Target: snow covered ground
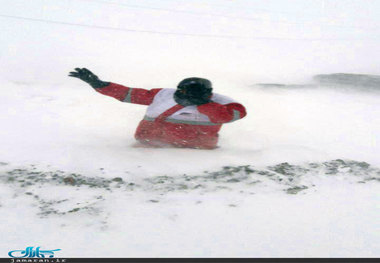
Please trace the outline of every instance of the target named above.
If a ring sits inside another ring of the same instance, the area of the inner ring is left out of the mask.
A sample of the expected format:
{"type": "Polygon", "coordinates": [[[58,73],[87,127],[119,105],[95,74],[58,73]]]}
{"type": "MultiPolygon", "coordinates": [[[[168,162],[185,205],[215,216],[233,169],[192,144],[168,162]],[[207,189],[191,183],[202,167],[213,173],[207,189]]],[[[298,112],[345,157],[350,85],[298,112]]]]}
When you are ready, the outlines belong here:
{"type": "MultiPolygon", "coordinates": [[[[127,33],[0,18],[1,38],[0,170],[0,257],[7,257],[8,251],[32,246],[40,246],[45,249],[63,249],[55,254],[60,257],[379,257],[379,243],[380,118],[380,92],[372,88],[329,85],[268,87],[253,84],[262,82],[291,83],[309,83],[312,75],[321,73],[348,72],[379,74],[377,42],[371,40],[351,41],[308,41],[227,39],[127,33]],[[76,66],[87,66],[103,79],[135,87],[148,88],[174,87],[183,78],[193,76],[207,77],[213,81],[216,92],[235,98],[247,107],[248,115],[243,120],[225,125],[220,134],[219,149],[213,150],[136,148],[133,136],[135,129],[145,110],[145,106],[122,103],[97,93],[84,83],[65,76],[76,66]]],[[[247,1],[195,1],[191,5],[184,1],[144,1],[144,6],[187,10],[261,19],[255,25],[261,36],[290,37],[321,37],[362,38],[373,37],[371,30],[321,27],[327,29],[321,33],[317,28],[323,22],[335,25],[337,16],[347,26],[367,27],[377,4],[361,1],[362,12],[357,10],[355,1],[349,1],[334,14],[334,5],[323,6],[323,1],[314,1],[312,6],[293,1],[292,7],[278,7],[279,1],[258,2],[275,13],[248,11],[240,6],[258,7],[247,1]],[[285,20],[290,23],[309,19],[312,25],[269,25],[265,19],[285,20]],[[295,19],[293,9],[302,6],[306,13],[295,19]],[[223,5],[237,6],[228,11],[223,5]],[[322,13],[326,19],[317,20],[322,13]]],[[[179,32],[227,35],[246,35],[253,21],[218,17],[187,15],[165,11],[137,9],[91,1],[17,1],[5,3],[7,14],[63,21],[147,30],[156,29],[179,32]]],[[[138,1],[126,1],[130,4],[142,4],[138,1]]]]}

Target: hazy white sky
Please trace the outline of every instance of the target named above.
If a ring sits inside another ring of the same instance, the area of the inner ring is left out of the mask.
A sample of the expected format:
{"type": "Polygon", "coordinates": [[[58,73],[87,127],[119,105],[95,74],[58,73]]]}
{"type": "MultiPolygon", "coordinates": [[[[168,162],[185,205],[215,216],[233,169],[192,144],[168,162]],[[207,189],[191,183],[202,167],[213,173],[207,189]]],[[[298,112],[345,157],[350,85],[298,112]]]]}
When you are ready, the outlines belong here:
{"type": "Polygon", "coordinates": [[[350,72],[380,74],[379,66],[380,56],[378,45],[380,41],[380,1],[376,0],[237,0],[190,1],[180,0],[38,0],[0,0],[2,8],[0,15],[0,62],[1,66],[0,77],[12,80],[35,82],[62,82],[67,71],[76,66],[85,66],[103,72],[106,76],[122,80],[131,79],[145,83],[161,81],[168,82],[183,76],[196,75],[217,78],[228,78],[233,81],[238,79],[246,82],[265,81],[299,81],[314,74],[333,72],[350,72]],[[2,15],[142,31],[152,31],[178,33],[180,35],[171,35],[109,30],[14,19],[2,15]],[[230,38],[222,38],[187,36],[180,34],[220,35],[239,36],[230,38]]]}

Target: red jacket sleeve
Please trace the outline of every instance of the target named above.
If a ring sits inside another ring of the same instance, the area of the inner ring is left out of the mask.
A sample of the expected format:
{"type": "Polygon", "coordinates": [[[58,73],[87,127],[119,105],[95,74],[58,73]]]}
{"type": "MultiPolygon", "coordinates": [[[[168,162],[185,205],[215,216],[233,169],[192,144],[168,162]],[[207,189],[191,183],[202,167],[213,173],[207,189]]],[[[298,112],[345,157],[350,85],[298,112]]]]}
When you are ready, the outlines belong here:
{"type": "Polygon", "coordinates": [[[225,104],[225,105],[213,102],[205,104],[198,106],[197,107],[199,112],[208,116],[211,122],[216,123],[225,123],[234,121],[242,118],[246,116],[246,111],[243,105],[242,105],[238,103],[233,103],[225,104]]]}
{"type": "Polygon", "coordinates": [[[156,89],[148,90],[137,88],[132,88],[124,86],[115,83],[111,83],[107,86],[102,88],[94,89],[100,93],[112,97],[118,100],[123,102],[127,102],[136,104],[149,105],[151,104],[155,96],[161,89],[156,89]]]}

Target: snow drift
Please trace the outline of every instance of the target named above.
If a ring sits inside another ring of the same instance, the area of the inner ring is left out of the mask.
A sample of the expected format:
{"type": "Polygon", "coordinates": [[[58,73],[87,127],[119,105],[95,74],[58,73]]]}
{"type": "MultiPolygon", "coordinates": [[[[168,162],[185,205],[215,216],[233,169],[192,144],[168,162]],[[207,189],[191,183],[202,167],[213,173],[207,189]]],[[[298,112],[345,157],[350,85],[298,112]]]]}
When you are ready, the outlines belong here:
{"type": "Polygon", "coordinates": [[[378,63],[380,59],[376,37],[379,5],[376,1],[346,1],[343,6],[334,1],[229,1],[173,1],[147,0],[111,1],[32,1],[14,0],[2,6],[0,22],[0,81],[1,87],[0,114],[0,257],[7,257],[9,251],[38,245],[45,249],[63,249],[55,254],[59,257],[379,257],[379,215],[380,96],[375,86],[366,85],[379,75],[378,63]],[[74,67],[87,67],[104,80],[140,88],[173,88],[184,78],[196,76],[211,79],[215,92],[231,97],[245,105],[249,114],[243,120],[222,126],[218,150],[135,148],[133,134],[145,111],[144,106],[122,103],[94,92],[90,86],[66,76],[74,67]],[[233,37],[196,37],[185,34],[224,35],[233,37]],[[130,28],[135,31],[107,30],[98,27],[130,28]],[[327,74],[322,82],[310,80],[317,74],[327,74]],[[176,34],[159,34],[154,31],[168,31],[176,34]],[[39,20],[16,19],[11,16],[32,18],[39,20]],[[255,83],[274,83],[278,85],[251,85],[255,83]],[[126,7],[133,4],[152,8],[126,7]],[[67,23],[89,25],[76,26],[67,23]]]}

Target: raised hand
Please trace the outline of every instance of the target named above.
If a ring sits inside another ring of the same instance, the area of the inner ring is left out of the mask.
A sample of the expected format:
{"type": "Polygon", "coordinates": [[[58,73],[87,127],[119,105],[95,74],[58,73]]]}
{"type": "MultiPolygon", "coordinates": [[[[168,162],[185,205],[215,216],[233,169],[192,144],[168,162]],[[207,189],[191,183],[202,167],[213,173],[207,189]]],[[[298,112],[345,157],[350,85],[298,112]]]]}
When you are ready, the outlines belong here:
{"type": "Polygon", "coordinates": [[[78,78],[92,86],[95,89],[104,87],[109,85],[111,83],[102,81],[94,74],[89,70],[85,68],[75,68],[75,71],[70,72],[68,76],[78,78]]]}

